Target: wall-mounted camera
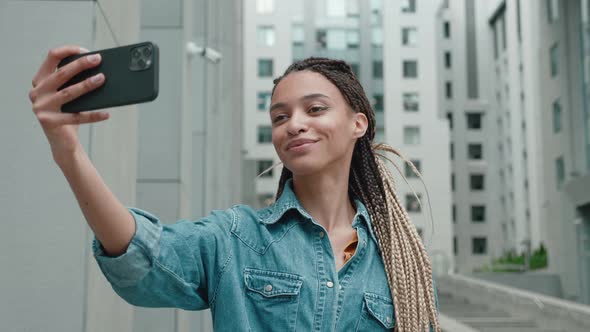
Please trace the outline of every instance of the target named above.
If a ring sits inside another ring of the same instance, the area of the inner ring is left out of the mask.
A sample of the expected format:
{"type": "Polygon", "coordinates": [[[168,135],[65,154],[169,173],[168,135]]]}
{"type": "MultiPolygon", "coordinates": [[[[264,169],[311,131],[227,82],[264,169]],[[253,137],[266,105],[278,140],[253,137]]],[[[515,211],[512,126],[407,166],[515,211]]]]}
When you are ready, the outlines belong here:
{"type": "Polygon", "coordinates": [[[207,47],[201,47],[197,45],[193,42],[188,42],[186,46],[186,50],[189,56],[199,55],[205,57],[209,61],[213,63],[219,63],[222,58],[222,54],[214,49],[207,47]]]}
{"type": "Polygon", "coordinates": [[[151,45],[144,45],[131,49],[130,54],[131,57],[129,69],[133,71],[139,71],[149,69],[152,63],[153,50],[151,45]]]}

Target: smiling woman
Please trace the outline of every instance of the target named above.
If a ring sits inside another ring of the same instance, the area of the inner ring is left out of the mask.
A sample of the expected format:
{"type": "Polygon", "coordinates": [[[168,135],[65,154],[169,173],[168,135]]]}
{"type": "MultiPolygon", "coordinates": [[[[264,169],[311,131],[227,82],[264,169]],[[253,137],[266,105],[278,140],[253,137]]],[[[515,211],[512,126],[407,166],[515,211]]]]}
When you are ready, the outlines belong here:
{"type": "MultiPolygon", "coordinates": [[[[363,89],[348,65],[341,61],[319,58],[310,58],[292,65],[275,83],[271,96],[270,123],[258,140],[272,143],[283,165],[275,202],[260,211],[241,204],[194,220],[181,220],[173,224],[164,224],[155,215],[137,208],[125,208],[105,185],[87,155],[80,151],[74,128],[64,126],[64,120],[59,119],[59,107],[63,104],[54,88],[64,76],[49,74],[59,59],[80,51],[70,46],[53,52],[37,76],[30,97],[54,149],[60,148],[69,158],[57,157],[89,224],[94,231],[93,252],[100,269],[117,294],[133,305],[149,307],[173,307],[191,310],[211,309],[215,330],[282,331],[387,331],[439,331],[436,289],[428,256],[417,232],[395,192],[393,178],[379,153],[390,152],[404,158],[390,146],[372,144],[375,133],[375,117],[363,89]],[[50,105],[43,105],[45,100],[56,101],[50,105]]],[[[67,70],[68,76],[97,63],[83,57],[67,70]]],[[[420,176],[413,163],[407,162],[413,171],[420,176]]],[[[85,84],[88,91],[98,85],[85,84]]]]}

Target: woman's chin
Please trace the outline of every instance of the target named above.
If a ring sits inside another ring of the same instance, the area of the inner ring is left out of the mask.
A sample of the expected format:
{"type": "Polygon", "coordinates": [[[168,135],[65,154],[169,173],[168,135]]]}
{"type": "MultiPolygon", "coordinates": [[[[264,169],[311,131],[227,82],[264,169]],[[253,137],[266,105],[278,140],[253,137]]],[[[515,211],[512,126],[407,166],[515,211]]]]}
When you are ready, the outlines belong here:
{"type": "Polygon", "coordinates": [[[316,173],[320,171],[320,167],[317,163],[302,161],[304,160],[296,160],[284,165],[293,173],[294,177],[295,175],[300,176],[304,176],[316,173]]]}

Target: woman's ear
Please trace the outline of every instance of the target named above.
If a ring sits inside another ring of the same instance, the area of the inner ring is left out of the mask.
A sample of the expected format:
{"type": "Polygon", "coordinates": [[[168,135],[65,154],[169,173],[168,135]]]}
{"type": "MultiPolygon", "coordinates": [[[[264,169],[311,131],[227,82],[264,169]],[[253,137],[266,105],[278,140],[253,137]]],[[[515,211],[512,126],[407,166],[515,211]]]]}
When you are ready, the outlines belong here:
{"type": "Polygon", "coordinates": [[[365,114],[361,112],[355,112],[354,115],[355,125],[353,133],[354,134],[354,138],[359,138],[363,136],[366,132],[368,127],[368,120],[365,114]]]}

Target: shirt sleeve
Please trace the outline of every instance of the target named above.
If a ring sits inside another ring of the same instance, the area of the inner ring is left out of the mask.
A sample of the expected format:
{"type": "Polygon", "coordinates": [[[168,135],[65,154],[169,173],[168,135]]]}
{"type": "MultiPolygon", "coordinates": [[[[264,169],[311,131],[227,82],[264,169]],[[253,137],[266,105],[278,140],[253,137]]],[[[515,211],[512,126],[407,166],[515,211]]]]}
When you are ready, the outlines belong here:
{"type": "Polygon", "coordinates": [[[214,293],[210,291],[216,287],[223,263],[229,256],[229,232],[232,219],[230,210],[222,211],[214,211],[207,217],[195,221],[180,220],[173,224],[165,225],[154,215],[141,209],[129,207],[128,211],[132,214],[136,225],[136,231],[125,253],[118,256],[108,256],[99,240],[94,236],[92,247],[94,256],[100,269],[116,293],[132,305],[147,307],[174,307],[189,310],[201,310],[209,307],[214,293]]]}

